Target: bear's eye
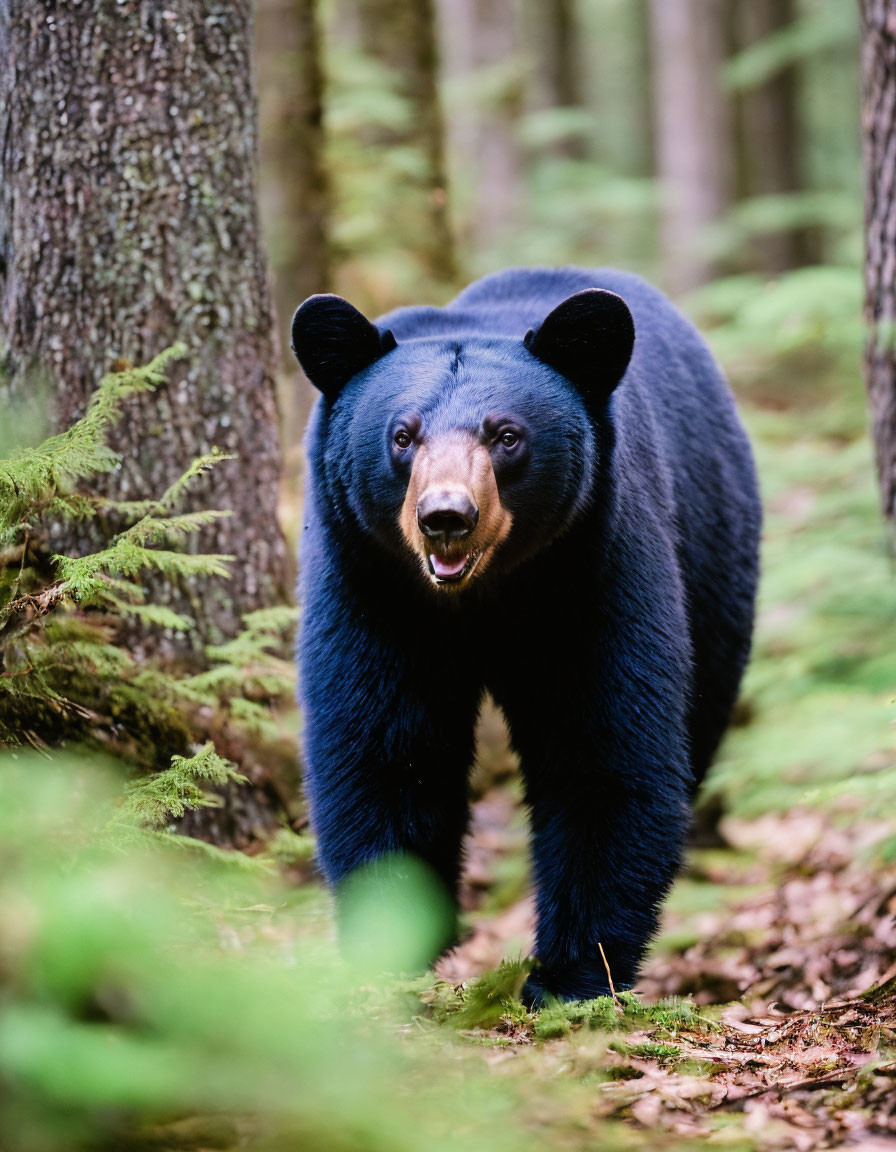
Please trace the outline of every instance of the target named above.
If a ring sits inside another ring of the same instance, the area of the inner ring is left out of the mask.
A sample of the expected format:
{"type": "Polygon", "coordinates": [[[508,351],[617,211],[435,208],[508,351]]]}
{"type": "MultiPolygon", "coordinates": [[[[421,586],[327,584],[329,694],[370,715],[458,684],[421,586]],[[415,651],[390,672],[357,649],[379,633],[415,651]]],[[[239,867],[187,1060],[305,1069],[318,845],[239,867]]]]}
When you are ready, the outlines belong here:
{"type": "Polygon", "coordinates": [[[404,450],[411,446],[412,438],[408,431],[404,429],[399,429],[394,435],[394,443],[399,450],[404,450]]]}
{"type": "Polygon", "coordinates": [[[512,449],[518,444],[520,438],[518,434],[511,430],[505,430],[500,436],[500,442],[505,448],[512,449]]]}

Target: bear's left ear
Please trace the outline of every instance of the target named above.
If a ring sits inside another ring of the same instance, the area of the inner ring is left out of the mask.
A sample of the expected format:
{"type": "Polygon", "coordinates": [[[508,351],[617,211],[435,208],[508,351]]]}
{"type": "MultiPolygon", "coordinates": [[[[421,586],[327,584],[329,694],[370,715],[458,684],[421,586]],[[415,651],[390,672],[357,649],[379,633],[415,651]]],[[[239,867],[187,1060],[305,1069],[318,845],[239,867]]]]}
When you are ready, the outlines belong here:
{"type": "Polygon", "coordinates": [[[318,294],[310,297],[299,307],[294,316],[291,329],[291,348],[311,383],[331,401],[353,376],[396,347],[396,341],[390,330],[381,332],[344,298],[330,294],[318,294]]]}
{"type": "Polygon", "coordinates": [[[587,289],[569,297],[550,312],[539,328],[530,330],[525,336],[524,345],[535,356],[570,380],[590,404],[597,404],[605,401],[622,378],[631,358],[635,336],[634,322],[629,308],[620,296],[606,290],[587,289]]]}

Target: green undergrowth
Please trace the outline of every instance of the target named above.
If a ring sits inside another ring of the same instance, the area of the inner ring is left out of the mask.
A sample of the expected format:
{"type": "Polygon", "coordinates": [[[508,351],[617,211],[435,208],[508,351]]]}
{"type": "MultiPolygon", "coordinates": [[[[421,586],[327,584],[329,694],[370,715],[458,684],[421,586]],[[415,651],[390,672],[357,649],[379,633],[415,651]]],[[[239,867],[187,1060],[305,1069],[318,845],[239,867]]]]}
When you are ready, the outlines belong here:
{"type": "MultiPolygon", "coordinates": [[[[588,1116],[578,1079],[561,1086],[491,1078],[478,1049],[449,1029],[424,1026],[427,1010],[416,994],[390,1001],[387,982],[360,980],[337,956],[327,931],[328,914],[316,886],[287,886],[275,869],[234,867],[235,853],[185,854],[175,839],[158,833],[166,805],[181,803],[195,774],[181,763],[166,777],[124,791],[120,769],[83,756],[48,759],[32,752],[16,752],[0,761],[0,1126],[4,1146],[23,1152],[197,1148],[269,1150],[298,1147],[374,1152],[537,1149],[545,1124],[566,1125],[572,1115],[588,1116]]],[[[570,1147],[617,1146],[616,1127],[591,1118],[570,1147]]],[[[606,1011],[597,1001],[571,1028],[606,1011]]]]}
{"type": "Polygon", "coordinates": [[[896,813],[896,742],[895,738],[896,650],[892,643],[896,614],[892,561],[887,557],[867,438],[834,438],[819,430],[819,420],[803,411],[749,410],[748,420],[757,454],[765,506],[761,588],[754,649],[743,692],[746,722],[732,729],[709,780],[708,793],[721,799],[726,810],[743,817],[804,803],[836,809],[860,808],[865,817],[889,819],[896,813]]]}
{"type": "Polygon", "coordinates": [[[237,637],[206,648],[201,662],[146,660],[134,638],[192,632],[194,620],[150,599],[145,579],[153,574],[203,587],[228,579],[231,558],[196,550],[195,534],[229,513],[213,510],[180,511],[182,502],[199,477],[228,457],[216,450],[197,458],[168,489],[153,499],[111,502],[90,492],[92,480],[115,467],[119,459],[107,446],[107,430],[124,415],[129,398],[159,386],[171,362],[185,353],[179,345],[159,355],[148,366],[113,372],[102,380],[81,419],[68,429],[33,446],[13,448],[0,460],[0,747],[35,747],[48,754],[64,745],[77,744],[115,755],[140,770],[169,770],[153,784],[162,792],[180,781],[186,803],[178,805],[165,793],[166,819],[176,820],[187,810],[221,803],[218,793],[239,780],[234,764],[257,756],[295,765],[294,735],[286,719],[293,695],[293,666],[287,655],[297,615],[290,606],[276,606],[248,614],[237,637]],[[70,529],[112,514],[121,528],[94,551],[76,557],[54,553],[60,524],[70,529]]]}
{"type": "Polygon", "coordinates": [[[571,1003],[556,1001],[549,1003],[538,1014],[534,1024],[534,1035],[539,1041],[568,1036],[579,1030],[610,1032],[647,1029],[671,1038],[681,1030],[701,1027],[701,1019],[694,1006],[688,1001],[675,998],[646,1006],[632,993],[621,993],[615,1001],[611,996],[571,1003]]]}
{"type": "Polygon", "coordinates": [[[861,279],[854,259],[841,266],[806,267],[769,280],[749,274],[714,282],[693,295],[687,304],[706,332],[736,386],[757,456],[765,512],[759,609],[752,660],[744,683],[742,723],[730,733],[706,790],[732,814],[746,817],[800,803],[844,810],[852,803],[868,816],[890,819],[896,810],[896,741],[893,734],[896,654],[892,639],[896,616],[893,563],[887,552],[867,430],[867,405],[859,367],[865,335],[861,315],[861,279]]]}

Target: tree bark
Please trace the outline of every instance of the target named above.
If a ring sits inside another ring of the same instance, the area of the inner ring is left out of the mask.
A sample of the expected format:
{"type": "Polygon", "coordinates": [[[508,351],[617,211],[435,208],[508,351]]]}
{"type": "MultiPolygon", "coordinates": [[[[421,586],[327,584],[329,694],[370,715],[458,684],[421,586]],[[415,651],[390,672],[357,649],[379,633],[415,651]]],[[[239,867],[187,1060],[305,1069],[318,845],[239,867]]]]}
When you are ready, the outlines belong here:
{"type": "Polygon", "coordinates": [[[675,295],[688,291],[710,278],[715,270],[712,262],[701,250],[701,235],[706,226],[722,215],[730,203],[729,155],[730,151],[730,110],[719,76],[724,56],[724,0],[651,0],[651,29],[654,80],[657,168],[664,199],[662,242],[668,287],[675,295]]]}
{"type": "Polygon", "coordinates": [[[400,77],[399,90],[409,102],[412,114],[409,131],[400,142],[416,147],[424,158],[421,192],[423,207],[423,225],[412,239],[418,248],[427,274],[435,281],[451,285],[457,278],[457,265],[449,211],[448,186],[445,158],[445,134],[438,88],[439,59],[435,23],[436,18],[433,0],[358,0],[363,48],[400,77]]]}
{"type": "Polygon", "coordinates": [[[883,514],[888,523],[891,548],[896,544],[896,0],[860,0],[862,23],[862,76],[863,98],[862,121],[864,151],[866,239],[865,283],[866,289],[865,317],[868,326],[865,371],[883,514]]]}
{"type": "MultiPolygon", "coordinates": [[[[187,500],[187,507],[231,509],[234,514],[199,536],[195,548],[234,555],[231,580],[197,587],[171,580],[147,580],[151,597],[196,619],[187,643],[198,653],[205,642],[234,633],[244,612],[283,600],[287,581],[285,550],[277,519],[280,462],[273,380],[275,355],[269,286],[260,244],[256,198],[256,113],[250,0],[70,0],[22,0],[0,4],[0,325],[6,345],[7,388],[16,394],[46,380],[60,427],[75,421],[114,357],[140,364],[179,339],[190,349],[166,386],[130,402],[127,418],[110,431],[111,447],[122,456],[120,466],[96,483],[102,496],[131,500],[158,496],[197,455],[216,446],[237,458],[213,469],[187,500]]],[[[101,541],[83,531],[53,541],[59,550],[95,548],[101,541]]],[[[142,642],[161,653],[179,653],[181,640],[168,636],[142,642]]]]}

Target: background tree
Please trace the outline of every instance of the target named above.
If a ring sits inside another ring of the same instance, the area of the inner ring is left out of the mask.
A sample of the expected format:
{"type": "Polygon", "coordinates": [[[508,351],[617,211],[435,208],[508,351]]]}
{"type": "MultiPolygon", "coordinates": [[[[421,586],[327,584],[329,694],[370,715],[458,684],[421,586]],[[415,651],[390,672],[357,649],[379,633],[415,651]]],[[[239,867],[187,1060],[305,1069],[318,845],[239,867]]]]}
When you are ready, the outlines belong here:
{"type": "Polygon", "coordinates": [[[264,70],[259,69],[259,100],[268,130],[262,136],[262,214],[273,223],[270,248],[275,277],[277,310],[283,350],[288,351],[288,320],[298,303],[313,293],[330,290],[331,256],[328,229],[330,210],[328,177],[324,149],[322,45],[317,0],[265,0],[257,6],[257,37],[259,58],[264,60],[264,70]]]}
{"type": "MultiPolygon", "coordinates": [[[[277,519],[280,460],[273,382],[273,321],[256,204],[256,110],[251,53],[252,31],[250,0],[127,0],[62,7],[47,0],[0,6],[0,299],[8,392],[14,396],[43,383],[52,399],[55,423],[65,427],[82,414],[89,396],[115,356],[137,364],[180,339],[189,349],[166,386],[131,401],[127,419],[111,433],[122,463],[96,486],[109,498],[133,500],[156,496],[181,474],[191,458],[216,446],[237,458],[212,470],[192,495],[188,507],[231,509],[234,515],[205,530],[196,547],[235,556],[231,580],[201,587],[169,577],[152,581],[152,599],[193,616],[192,648],[235,631],[244,612],[282,600],[288,582],[285,549],[277,519]]],[[[97,543],[87,529],[81,535],[61,534],[52,544],[63,551],[97,543]]],[[[175,649],[173,636],[161,642],[162,651],[175,649]]]]}
{"type": "Polygon", "coordinates": [[[575,0],[551,0],[543,5],[539,5],[541,18],[540,29],[543,33],[543,71],[552,106],[560,108],[579,106],[583,98],[576,7],[575,0]]]}
{"type": "MultiPolygon", "coordinates": [[[[551,0],[534,5],[529,20],[539,52],[539,59],[545,103],[548,108],[582,110],[586,101],[581,52],[581,38],[582,32],[576,0],[551,0]]],[[[560,142],[557,150],[562,156],[579,157],[588,152],[582,133],[569,136],[560,142]]]]}
{"type": "Polygon", "coordinates": [[[656,163],[663,201],[663,244],[668,288],[679,294],[707,280],[713,272],[712,262],[701,248],[701,234],[707,225],[720,218],[730,203],[730,111],[721,84],[721,69],[725,54],[725,0],[651,0],[651,15],[656,137],[656,163]]]}
{"type": "Polygon", "coordinates": [[[299,445],[315,392],[297,367],[289,346],[290,319],[299,303],[313,293],[332,290],[333,263],[330,232],[332,183],[327,162],[324,113],[323,36],[317,0],[257,0],[256,11],[258,78],[261,133],[260,202],[262,223],[274,273],[275,301],[281,365],[289,370],[280,380],[281,433],[285,447],[284,470],[287,484],[295,485],[300,467],[299,445]]]}
{"type": "Polygon", "coordinates": [[[514,0],[442,0],[439,6],[448,77],[458,96],[451,110],[452,152],[467,179],[466,239],[469,252],[478,257],[485,246],[498,246],[521,225],[524,171],[517,134],[525,90],[520,62],[519,16],[514,0]]]}
{"type": "MultiPolygon", "coordinates": [[[[761,196],[782,196],[798,192],[802,188],[797,69],[792,61],[786,61],[764,80],[744,92],[738,102],[738,193],[740,197],[761,196]]],[[[741,0],[734,9],[734,41],[741,51],[763,42],[792,26],[797,16],[796,0],[741,0]]],[[[756,255],[768,272],[775,273],[807,262],[810,254],[810,238],[805,230],[783,227],[761,239],[756,255]]]]}
{"type": "Polygon", "coordinates": [[[896,544],[896,151],[896,4],[891,0],[861,0],[862,28],[863,134],[865,158],[866,250],[865,268],[867,339],[865,369],[882,506],[891,534],[891,545],[896,544]]]}
{"type": "MultiPolygon", "coordinates": [[[[437,283],[452,283],[456,275],[456,259],[449,215],[442,112],[438,86],[439,61],[433,0],[358,0],[362,46],[366,52],[390,70],[397,80],[399,93],[408,101],[410,112],[406,130],[390,133],[391,139],[385,141],[393,146],[400,144],[414,148],[421,159],[419,179],[423,208],[421,226],[406,233],[406,243],[418,250],[425,272],[437,283]]],[[[407,229],[412,222],[405,218],[399,226],[407,229]]]]}

